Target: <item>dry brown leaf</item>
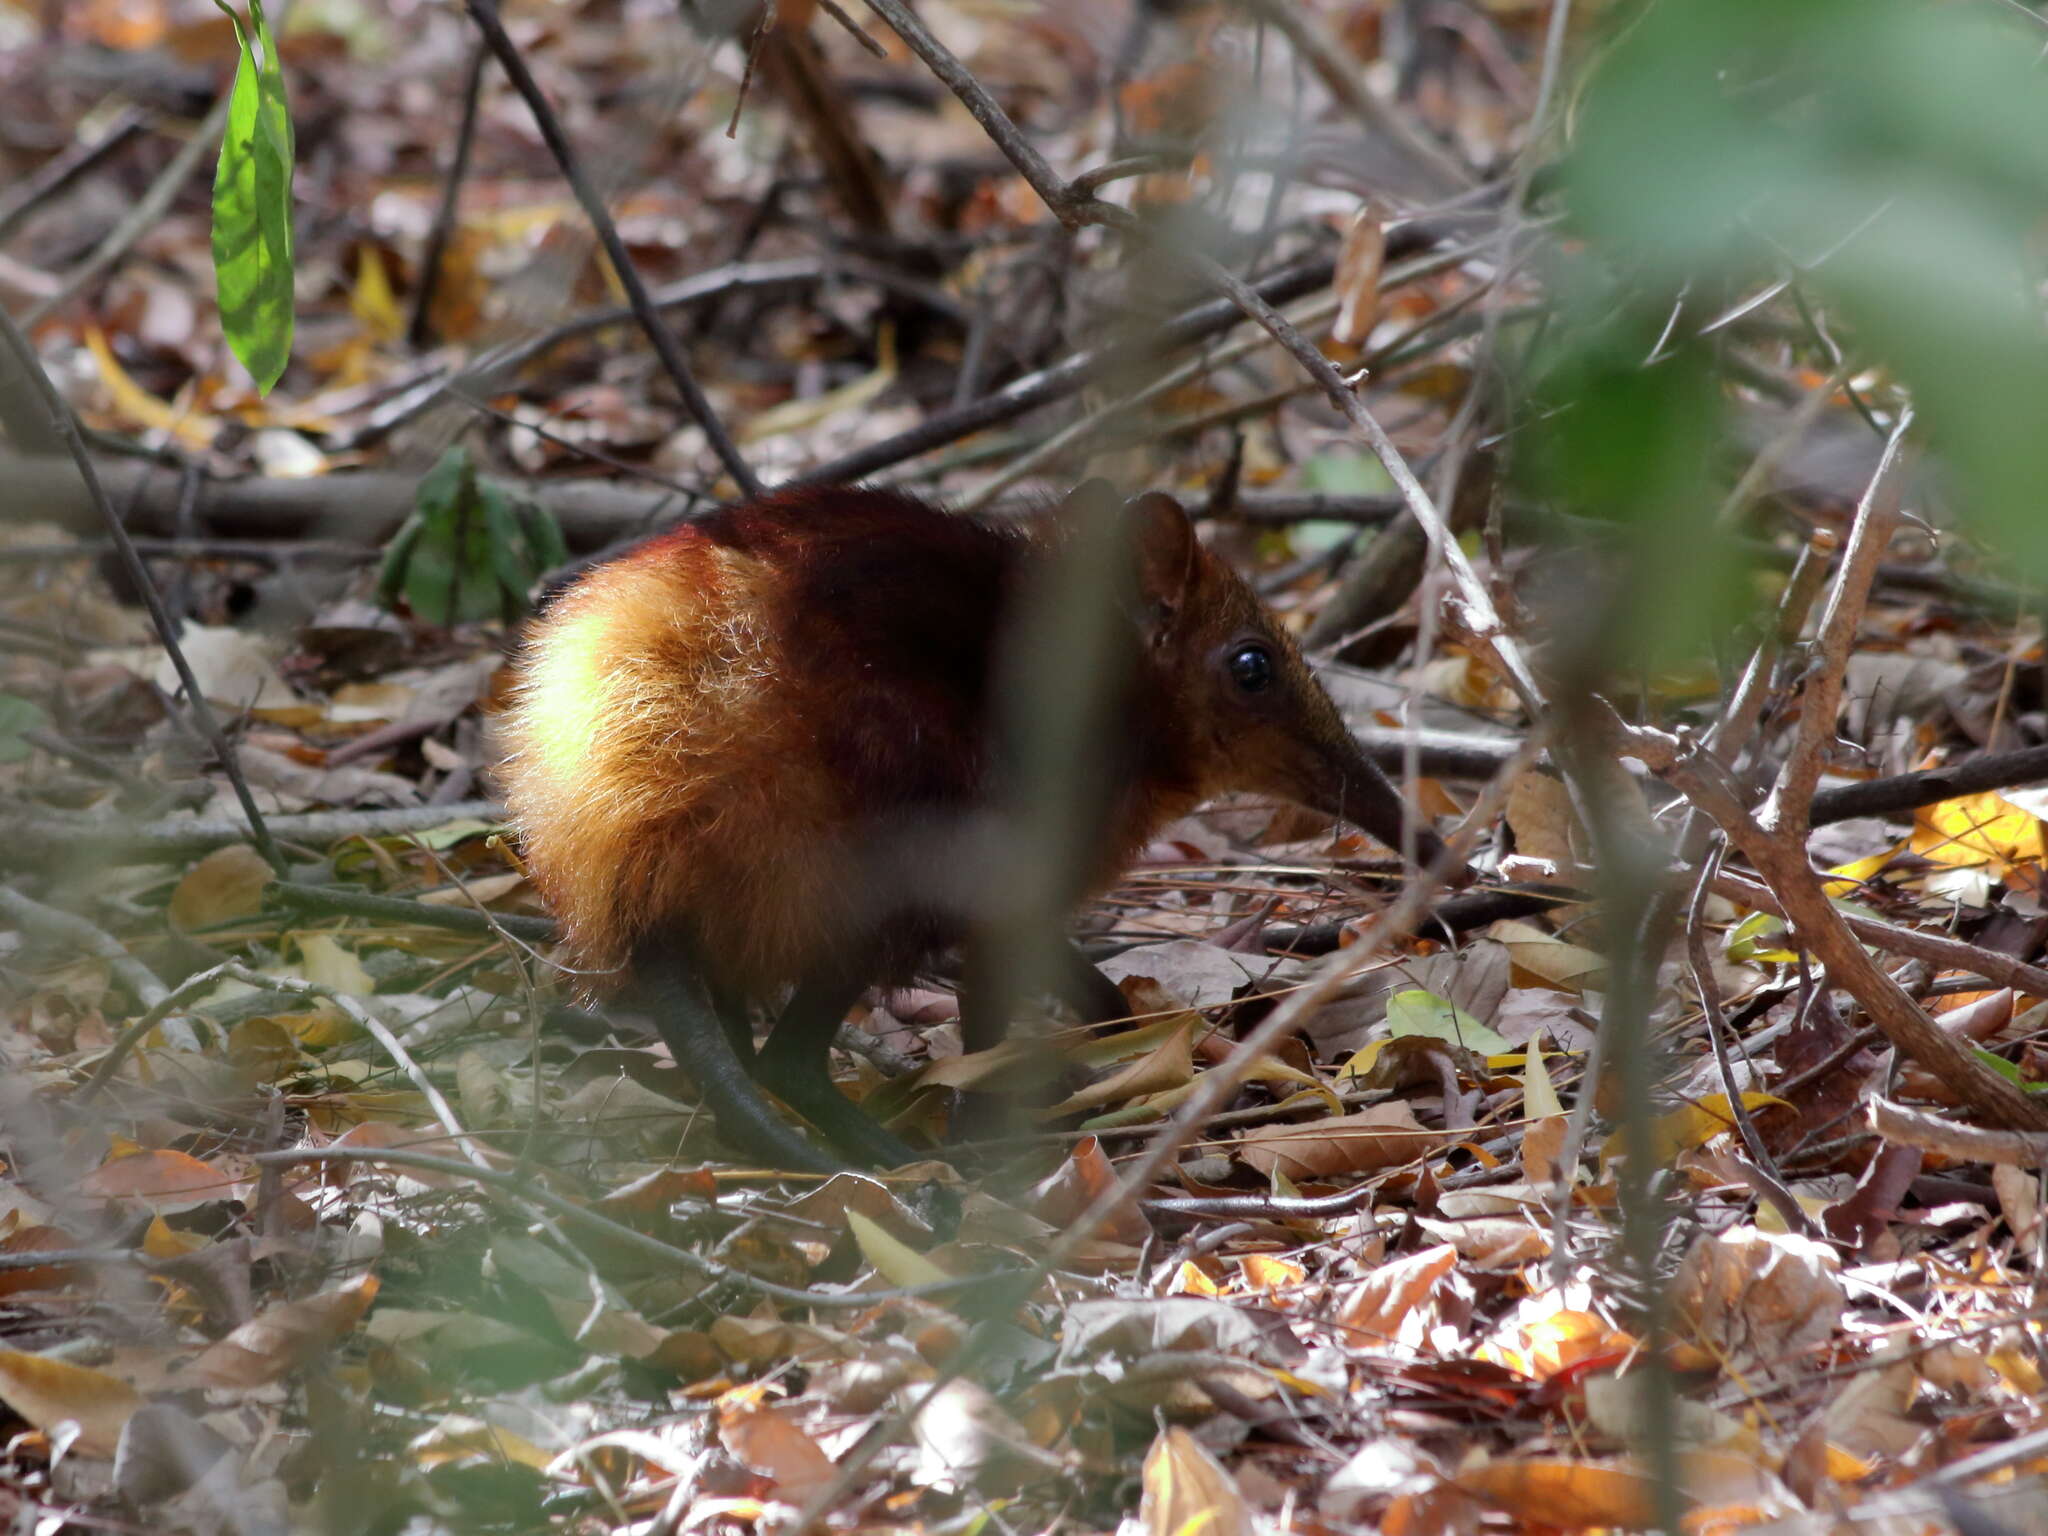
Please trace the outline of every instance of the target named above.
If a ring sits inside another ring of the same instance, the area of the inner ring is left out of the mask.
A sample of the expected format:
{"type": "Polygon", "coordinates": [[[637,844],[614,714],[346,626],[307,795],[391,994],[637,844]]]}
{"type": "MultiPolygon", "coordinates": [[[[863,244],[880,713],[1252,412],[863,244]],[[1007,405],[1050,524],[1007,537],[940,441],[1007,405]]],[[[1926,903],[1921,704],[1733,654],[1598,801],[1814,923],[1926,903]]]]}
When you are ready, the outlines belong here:
{"type": "MultiPolygon", "coordinates": [[[[76,1282],[84,1272],[73,1266],[43,1265],[0,1271],[0,1298],[22,1292],[56,1289],[76,1282]]],[[[28,1225],[7,1232],[0,1240],[0,1253],[11,1256],[40,1251],[74,1249],[81,1245],[67,1232],[52,1225],[28,1225]]]]}
{"type": "Polygon", "coordinates": [[[1373,1107],[1342,1117],[1302,1123],[1260,1127],[1246,1133],[1237,1143],[1237,1155],[1248,1165],[1270,1176],[1277,1171],[1295,1183],[1400,1166],[1443,1144],[1444,1134],[1422,1127],[1407,1104],[1399,1102],[1373,1107]]]}
{"type": "Polygon", "coordinates": [[[1066,1460],[1033,1444],[1027,1432],[983,1386],[958,1378],[940,1388],[912,1423],[918,1449],[917,1478],[920,1485],[944,1489],[1011,1490],[1067,1475],[1066,1460]]]}
{"type": "Polygon", "coordinates": [[[1489,1216],[1457,1221],[1418,1218],[1419,1227],[1433,1237],[1451,1244],[1466,1262],[1483,1270],[1506,1270],[1547,1257],[1551,1250],[1549,1234],[1536,1220],[1526,1217],[1489,1216]]]}
{"type": "Polygon", "coordinates": [[[142,1399],[127,1382],[108,1373],[30,1353],[8,1350],[0,1352],[0,1396],[17,1414],[51,1439],[58,1440],[67,1421],[79,1427],[72,1449],[87,1456],[112,1457],[128,1419],[142,1406],[142,1399]]]}
{"type": "Polygon", "coordinates": [[[1142,1472],[1142,1499],[1138,1519],[1149,1536],[1250,1536],[1256,1527],[1252,1514],[1229,1471],[1187,1431],[1175,1425],[1156,1438],[1145,1459],[1142,1472]]]}
{"type": "Polygon", "coordinates": [[[747,1467],[772,1481],[780,1495],[790,1503],[801,1504],[830,1484],[835,1474],[834,1465],[788,1409],[762,1406],[758,1387],[737,1389],[724,1395],[718,1403],[718,1434],[724,1448],[747,1467]]]}
{"type": "Polygon", "coordinates": [[[275,878],[275,872],[250,844],[232,844],[209,853],[188,871],[173,892],[167,911],[174,926],[187,931],[250,916],[261,910],[265,890],[275,878]]]}
{"type": "Polygon", "coordinates": [[[1336,1313],[1342,1324],[1369,1337],[1355,1342],[1389,1341],[1404,1336],[1404,1325],[1411,1316],[1421,1317],[1420,1309],[1455,1266],[1458,1252],[1451,1244],[1443,1243],[1383,1264],[1343,1293],[1336,1313]]]}
{"type": "Polygon", "coordinates": [[[179,1212],[229,1198],[237,1189],[237,1181],[210,1163],[171,1148],[134,1152],[113,1159],[86,1175],[79,1183],[79,1193],[88,1198],[141,1200],[160,1212],[179,1212]]]}
{"type": "Polygon", "coordinates": [[[1332,339],[1344,347],[1360,347],[1369,339],[1379,311],[1381,273],[1385,254],[1384,224],[1374,208],[1369,205],[1358,210],[1347,230],[1341,247],[1333,285],[1340,297],[1340,306],[1332,327],[1332,339]]]}
{"type": "Polygon", "coordinates": [[[1761,1364],[1781,1363],[1828,1338],[1840,1321],[1847,1297],[1839,1278],[1840,1259],[1830,1246],[1815,1240],[1746,1227],[1698,1237],[1683,1261],[1672,1290],[1677,1317],[1698,1343],[1742,1372],[1761,1364]]]}
{"type": "Polygon", "coordinates": [[[358,1324],[377,1294],[378,1280],[365,1274],[339,1288],[269,1309],[203,1351],[193,1363],[192,1374],[211,1385],[224,1388],[250,1388],[276,1381],[315,1358],[358,1324]]]}
{"type": "Polygon", "coordinates": [[[1538,1457],[1521,1460],[1498,1461],[1464,1469],[1451,1479],[1457,1486],[1530,1523],[1566,1529],[1612,1526],[1642,1529],[1654,1523],[1656,1506],[1654,1482],[1635,1468],[1617,1464],[1538,1457]]]}
{"type": "Polygon", "coordinates": [[[1578,826],[1568,791],[1560,777],[1533,769],[1525,769],[1512,780],[1505,812],[1509,826],[1514,834],[1516,851],[1524,857],[1548,861],[1566,869],[1575,863],[1574,840],[1578,826]]]}
{"type": "MultiPolygon", "coordinates": [[[[1117,1172],[1097,1137],[1082,1137],[1058,1168],[1030,1192],[1029,1211],[1054,1229],[1065,1229],[1091,1207],[1095,1200],[1117,1183],[1117,1172]]],[[[1117,1205],[1093,1235],[1125,1243],[1141,1243],[1152,1228],[1134,1195],[1117,1205]]]]}
{"type": "Polygon", "coordinates": [[[1040,1112],[1040,1119],[1057,1120],[1086,1109],[1165,1092],[1188,1085],[1194,1074],[1192,1043],[1193,1027],[1178,1028],[1152,1051],[1107,1078],[1087,1086],[1040,1112]]]}

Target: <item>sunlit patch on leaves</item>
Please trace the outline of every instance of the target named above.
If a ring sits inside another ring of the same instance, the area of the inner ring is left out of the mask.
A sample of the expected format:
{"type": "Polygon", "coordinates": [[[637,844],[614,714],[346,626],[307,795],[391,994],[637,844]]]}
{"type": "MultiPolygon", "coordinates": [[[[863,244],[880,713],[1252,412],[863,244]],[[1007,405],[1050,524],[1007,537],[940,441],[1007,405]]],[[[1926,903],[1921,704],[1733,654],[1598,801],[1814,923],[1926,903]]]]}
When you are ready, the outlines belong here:
{"type": "Polygon", "coordinates": [[[554,518],[538,503],[479,476],[468,452],[460,446],[450,448],[420,482],[414,509],[393,540],[380,570],[379,598],[389,608],[402,598],[417,619],[442,626],[496,619],[510,623],[527,611],[529,590],[542,575],[566,561],[567,551],[554,518]]]}
{"type": "Polygon", "coordinates": [[[289,359],[294,327],[292,217],[293,133],[276,41],[259,0],[251,0],[247,25],[221,0],[215,1],[233,22],[240,55],[215,179],[213,219],[213,251],[221,323],[231,347],[264,394],[276,383],[289,359]]]}

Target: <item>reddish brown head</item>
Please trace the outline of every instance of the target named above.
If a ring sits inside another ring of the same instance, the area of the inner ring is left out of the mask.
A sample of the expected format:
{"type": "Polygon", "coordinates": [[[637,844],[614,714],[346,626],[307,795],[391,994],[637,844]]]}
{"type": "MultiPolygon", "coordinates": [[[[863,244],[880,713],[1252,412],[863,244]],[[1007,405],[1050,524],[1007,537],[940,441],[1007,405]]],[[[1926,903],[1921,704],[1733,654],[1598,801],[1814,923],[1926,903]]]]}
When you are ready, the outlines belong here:
{"type": "Polygon", "coordinates": [[[1442,848],[1435,835],[1409,815],[1397,790],[1361,750],[1332,701],[1269,609],[1240,577],[1199,543],[1185,510],[1167,495],[1148,492],[1125,505],[1137,558],[1146,669],[1161,706],[1152,730],[1159,766],[1200,799],[1236,790],[1289,799],[1354,824],[1395,849],[1402,848],[1406,826],[1417,858],[1426,865],[1442,848]]]}

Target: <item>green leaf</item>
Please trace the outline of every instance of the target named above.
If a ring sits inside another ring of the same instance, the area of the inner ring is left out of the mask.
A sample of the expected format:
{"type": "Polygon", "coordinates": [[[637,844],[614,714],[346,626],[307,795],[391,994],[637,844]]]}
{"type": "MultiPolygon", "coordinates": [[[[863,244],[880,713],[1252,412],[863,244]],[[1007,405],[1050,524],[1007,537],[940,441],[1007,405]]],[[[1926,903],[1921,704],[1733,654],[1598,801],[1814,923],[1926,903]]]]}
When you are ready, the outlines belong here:
{"type": "Polygon", "coordinates": [[[27,733],[45,726],[48,717],[40,707],[30,700],[16,695],[0,693],[0,763],[19,761],[27,757],[33,748],[25,738],[27,733]]]}
{"type": "Polygon", "coordinates": [[[228,342],[264,394],[277,382],[289,358],[293,334],[293,265],[291,193],[293,134],[277,46],[259,0],[251,0],[248,26],[221,0],[214,0],[235,26],[239,57],[215,179],[212,240],[219,310],[228,342]]]}
{"type": "Polygon", "coordinates": [[[1387,1003],[1387,1017],[1393,1036],[1419,1036],[1441,1040],[1483,1055],[1508,1054],[1516,1048],[1501,1035],[1448,1000],[1423,989],[1408,989],[1394,994],[1387,1003]]]}
{"type": "Polygon", "coordinates": [[[480,477],[467,451],[455,446],[420,480],[414,511],[394,538],[380,572],[379,598],[393,608],[401,595],[417,619],[442,626],[491,620],[514,621],[528,609],[528,593],[540,577],[566,559],[566,545],[552,516],[540,504],[480,477]]]}

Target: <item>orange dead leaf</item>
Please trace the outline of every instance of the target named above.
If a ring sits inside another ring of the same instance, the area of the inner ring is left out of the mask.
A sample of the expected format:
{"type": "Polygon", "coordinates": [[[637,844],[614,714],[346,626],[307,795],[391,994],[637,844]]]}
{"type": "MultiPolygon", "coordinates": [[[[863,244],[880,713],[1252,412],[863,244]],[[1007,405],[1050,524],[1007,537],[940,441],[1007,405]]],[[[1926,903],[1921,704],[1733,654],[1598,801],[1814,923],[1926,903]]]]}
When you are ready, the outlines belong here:
{"type": "Polygon", "coordinates": [[[239,1327],[207,1349],[193,1362],[192,1374],[217,1387],[249,1388],[275,1381],[307,1363],[356,1326],[377,1294],[378,1280],[366,1274],[337,1289],[273,1308],[239,1327]]]}
{"type": "Polygon", "coordinates": [[[193,410],[176,407],[157,398],[137,384],[116,359],[104,333],[97,326],[86,326],[83,337],[117,415],[144,428],[165,433],[193,448],[209,449],[223,425],[218,418],[193,410]]]}
{"type": "Polygon", "coordinates": [[[1287,1124],[1257,1128],[1238,1140],[1238,1154],[1249,1166],[1269,1175],[1277,1171],[1297,1182],[1399,1166],[1442,1144],[1444,1134],[1422,1127],[1407,1104],[1398,1102],[1370,1108],[1347,1116],[1299,1124],[1287,1124]]]}
{"type": "Polygon", "coordinates": [[[1935,862],[1954,867],[1985,867],[2002,878],[2018,865],[2039,866],[2044,858],[2043,826],[2036,816],[1989,791],[1919,808],[1909,845],[1912,851],[1935,862]]]}
{"type": "Polygon", "coordinates": [[[1533,1458],[1525,1460],[1502,1461],[1467,1469],[1451,1480],[1459,1487],[1531,1523],[1570,1530],[1597,1527],[1643,1528],[1655,1522],[1654,1482],[1640,1472],[1624,1466],[1550,1458],[1533,1458]]]}
{"type": "Polygon", "coordinates": [[[160,1211],[182,1211],[231,1197],[237,1182],[207,1162],[175,1150],[159,1149],[132,1153],[106,1162],[80,1180],[79,1193],[91,1199],[140,1199],[160,1211]]]}
{"type": "Polygon", "coordinates": [[[142,1399],[128,1383],[108,1373],[30,1353],[0,1350],[0,1395],[14,1411],[48,1437],[58,1438],[67,1422],[79,1426],[73,1449],[89,1456],[111,1457],[129,1417],[142,1406],[142,1399]]]}
{"type": "Polygon", "coordinates": [[[1140,1521],[1148,1536],[1247,1536],[1256,1529],[1251,1511],[1228,1470],[1186,1430],[1176,1426],[1157,1437],[1143,1464],[1140,1521]]]}

